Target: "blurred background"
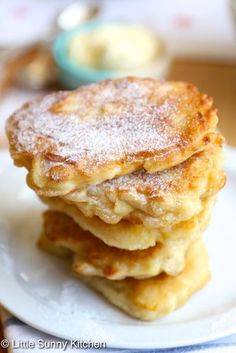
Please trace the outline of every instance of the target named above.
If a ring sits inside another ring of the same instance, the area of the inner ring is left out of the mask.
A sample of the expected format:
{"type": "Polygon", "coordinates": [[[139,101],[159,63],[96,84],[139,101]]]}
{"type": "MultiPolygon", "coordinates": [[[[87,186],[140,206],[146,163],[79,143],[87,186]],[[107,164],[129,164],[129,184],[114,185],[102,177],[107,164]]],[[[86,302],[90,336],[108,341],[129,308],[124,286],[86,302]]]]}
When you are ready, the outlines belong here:
{"type": "Polygon", "coordinates": [[[25,101],[55,89],[71,89],[85,83],[95,82],[105,78],[130,75],[143,76],[150,76],[161,79],[187,80],[197,85],[200,90],[214,97],[215,104],[219,110],[220,128],[225,135],[229,144],[236,146],[236,44],[234,18],[236,24],[236,1],[220,0],[147,0],[86,0],[82,1],[60,0],[1,0],[0,7],[0,148],[6,147],[6,140],[4,136],[4,124],[7,117],[25,101]]]}

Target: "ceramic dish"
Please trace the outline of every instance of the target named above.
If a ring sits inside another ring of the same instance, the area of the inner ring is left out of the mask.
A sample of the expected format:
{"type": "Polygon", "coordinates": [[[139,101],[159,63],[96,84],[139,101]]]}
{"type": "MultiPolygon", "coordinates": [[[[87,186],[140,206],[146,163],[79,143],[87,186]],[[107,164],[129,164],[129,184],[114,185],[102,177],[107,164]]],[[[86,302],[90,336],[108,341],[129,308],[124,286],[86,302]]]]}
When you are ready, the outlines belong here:
{"type": "Polygon", "coordinates": [[[149,77],[153,77],[158,79],[162,79],[166,78],[168,70],[170,66],[170,56],[165,46],[164,42],[161,41],[162,50],[162,54],[158,57],[157,61],[147,67],[120,71],[110,70],[99,70],[78,66],[70,58],[68,54],[68,48],[71,38],[75,35],[93,30],[102,26],[116,23],[118,22],[106,22],[97,20],[88,22],[74,29],[61,33],[54,42],[53,49],[53,55],[56,63],[59,69],[59,73],[61,81],[64,87],[72,89],[76,88],[81,85],[99,81],[110,78],[116,78],[128,76],[149,77]]]}

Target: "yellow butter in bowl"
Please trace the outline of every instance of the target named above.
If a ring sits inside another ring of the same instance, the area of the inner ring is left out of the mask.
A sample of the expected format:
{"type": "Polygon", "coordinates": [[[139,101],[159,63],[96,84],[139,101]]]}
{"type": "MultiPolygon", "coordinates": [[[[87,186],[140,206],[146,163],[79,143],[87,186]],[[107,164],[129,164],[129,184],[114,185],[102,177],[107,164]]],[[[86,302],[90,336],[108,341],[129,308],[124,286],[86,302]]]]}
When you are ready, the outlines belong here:
{"type": "Polygon", "coordinates": [[[162,41],[158,39],[156,35],[146,28],[140,25],[119,23],[115,24],[107,24],[85,32],[75,34],[70,40],[68,50],[68,54],[71,60],[72,61],[79,66],[92,68],[98,70],[116,70],[120,71],[144,67],[149,65],[156,61],[163,51],[163,45],[162,41]]]}

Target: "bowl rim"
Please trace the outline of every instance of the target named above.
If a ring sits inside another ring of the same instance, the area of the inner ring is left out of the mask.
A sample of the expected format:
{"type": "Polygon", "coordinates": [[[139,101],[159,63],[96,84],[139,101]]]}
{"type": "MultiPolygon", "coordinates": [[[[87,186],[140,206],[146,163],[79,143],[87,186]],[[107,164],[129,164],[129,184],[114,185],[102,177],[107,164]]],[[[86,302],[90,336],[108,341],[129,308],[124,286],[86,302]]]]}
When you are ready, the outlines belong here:
{"type": "MultiPolygon", "coordinates": [[[[52,47],[52,52],[55,60],[60,69],[66,72],[75,76],[80,79],[95,81],[103,80],[105,76],[106,77],[111,77],[120,70],[111,70],[97,69],[89,68],[75,64],[70,58],[67,54],[67,48],[69,41],[75,34],[80,33],[88,32],[96,28],[112,24],[136,24],[127,20],[102,20],[91,20],[73,29],[62,32],[58,36],[54,41],[52,47]]],[[[163,53],[158,60],[161,60],[162,56],[166,55],[168,51],[165,44],[164,40],[160,37],[159,39],[163,47],[163,53]]]]}

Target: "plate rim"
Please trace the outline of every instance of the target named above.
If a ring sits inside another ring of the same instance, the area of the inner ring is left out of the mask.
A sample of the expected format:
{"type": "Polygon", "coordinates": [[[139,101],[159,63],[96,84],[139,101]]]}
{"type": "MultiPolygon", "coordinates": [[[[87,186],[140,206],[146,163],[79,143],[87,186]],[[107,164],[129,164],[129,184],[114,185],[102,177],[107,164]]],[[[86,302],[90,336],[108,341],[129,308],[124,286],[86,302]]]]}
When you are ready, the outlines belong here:
{"type": "MultiPolygon", "coordinates": [[[[50,315],[56,314],[40,302],[26,293],[26,295],[32,303],[31,308],[27,307],[27,312],[34,312],[34,320],[31,316],[27,318],[18,308],[17,315],[13,305],[10,305],[5,301],[1,299],[1,305],[13,315],[26,324],[37,330],[55,337],[71,341],[72,340],[80,340],[96,342],[105,342],[108,348],[131,349],[162,349],[184,347],[198,344],[202,344],[234,334],[236,331],[236,315],[231,315],[232,311],[236,313],[236,306],[232,309],[226,311],[220,314],[212,315],[206,318],[193,320],[192,322],[173,324],[168,324],[161,326],[150,326],[143,324],[144,325],[132,325],[114,324],[116,333],[109,335],[109,324],[98,323],[99,330],[103,329],[107,333],[106,341],[101,340],[98,336],[94,338],[94,332],[91,332],[91,336],[82,337],[76,337],[73,335],[64,334],[63,329],[54,328],[50,323],[48,324],[42,323],[42,307],[48,311],[50,315]],[[227,320],[226,327],[219,325],[215,330],[208,330],[212,326],[223,317],[228,315],[233,321],[227,320]],[[130,340],[130,333],[127,332],[127,327],[135,326],[135,340],[138,337],[145,336],[145,342],[142,338],[135,342],[133,336],[130,340]],[[166,326],[168,326],[168,338],[160,341],[156,334],[158,329],[160,336],[166,332],[166,326]],[[186,332],[186,328],[188,333],[188,339],[184,338],[179,338],[177,331],[186,332]],[[169,337],[175,337],[175,342],[170,342],[169,337]],[[121,340],[126,343],[121,345],[121,340]]],[[[64,315],[60,312],[59,317],[64,315]]],[[[81,327],[77,327],[78,331],[81,327]]],[[[0,277],[0,282],[2,279],[0,275],[0,277]]]]}

